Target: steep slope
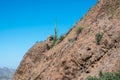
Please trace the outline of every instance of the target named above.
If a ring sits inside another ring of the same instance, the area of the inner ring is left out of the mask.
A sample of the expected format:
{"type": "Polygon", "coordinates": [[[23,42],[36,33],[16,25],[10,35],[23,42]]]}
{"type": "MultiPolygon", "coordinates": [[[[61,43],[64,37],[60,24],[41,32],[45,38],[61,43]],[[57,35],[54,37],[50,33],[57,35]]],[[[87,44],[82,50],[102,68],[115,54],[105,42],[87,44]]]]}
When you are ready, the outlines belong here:
{"type": "Polygon", "coordinates": [[[56,44],[51,50],[49,46],[51,43],[51,37],[49,37],[46,41],[37,43],[26,53],[17,70],[14,76],[13,80],[85,80],[86,77],[91,76],[97,76],[100,70],[105,71],[109,71],[111,72],[120,69],[120,0],[99,0],[95,6],[89,10],[87,14],[66,34],[64,40],[58,44],[56,44]],[[99,46],[96,42],[96,34],[99,34],[103,36],[100,41],[99,46]],[[81,33],[76,32],[77,30],[80,26],[84,28],[83,29],[81,33]]]}

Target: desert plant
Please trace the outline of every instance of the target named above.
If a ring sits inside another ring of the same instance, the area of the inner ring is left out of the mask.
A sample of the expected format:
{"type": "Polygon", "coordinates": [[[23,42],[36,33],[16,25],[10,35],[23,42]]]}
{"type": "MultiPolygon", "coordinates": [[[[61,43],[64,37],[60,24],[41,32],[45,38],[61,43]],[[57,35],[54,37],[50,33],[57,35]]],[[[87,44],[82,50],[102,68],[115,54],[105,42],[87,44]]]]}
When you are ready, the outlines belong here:
{"type": "Polygon", "coordinates": [[[53,38],[56,43],[58,36],[56,26],[54,29],[54,37],[53,38]]]}
{"type": "Polygon", "coordinates": [[[103,75],[102,71],[100,69],[99,76],[100,77],[104,76],[103,75]]]}
{"type": "Polygon", "coordinates": [[[64,35],[61,35],[59,39],[61,43],[62,40],[63,42],[64,37],[65,39],[64,35]]]}
{"type": "Polygon", "coordinates": [[[100,42],[103,36],[103,34],[99,33],[98,32],[95,36],[96,44],[99,45],[100,45],[100,42]]]}
{"type": "Polygon", "coordinates": [[[68,40],[71,44],[72,43],[74,42],[74,38],[73,40],[72,38],[68,40]]]}
{"type": "Polygon", "coordinates": [[[106,12],[107,14],[111,14],[113,17],[114,13],[115,15],[116,9],[120,7],[120,1],[118,0],[117,0],[112,4],[110,4],[105,7],[106,12]]]}
{"type": "Polygon", "coordinates": [[[55,25],[54,30],[53,41],[51,47],[52,49],[55,44],[58,38],[58,36],[56,27],[55,25]]]}
{"type": "Polygon", "coordinates": [[[115,11],[115,10],[111,5],[107,5],[109,6],[106,6],[106,12],[107,14],[111,14],[114,15],[115,11]]]}
{"type": "Polygon", "coordinates": [[[80,34],[83,29],[82,27],[78,27],[76,30],[76,33],[78,36],[79,32],[80,34]]]}
{"type": "Polygon", "coordinates": [[[85,80],[100,80],[95,77],[92,77],[90,76],[85,80]]]}
{"type": "Polygon", "coordinates": [[[120,70],[114,73],[107,72],[103,74],[101,71],[102,75],[101,77],[100,74],[98,78],[94,77],[89,77],[85,80],[120,80],[120,70]]]}

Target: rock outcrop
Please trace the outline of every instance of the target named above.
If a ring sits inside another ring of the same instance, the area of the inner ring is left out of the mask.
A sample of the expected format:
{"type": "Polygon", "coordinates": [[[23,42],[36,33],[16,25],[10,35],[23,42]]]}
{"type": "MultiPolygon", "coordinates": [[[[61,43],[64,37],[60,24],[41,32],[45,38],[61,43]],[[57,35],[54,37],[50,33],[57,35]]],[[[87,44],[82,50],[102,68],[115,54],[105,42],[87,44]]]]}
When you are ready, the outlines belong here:
{"type": "Polygon", "coordinates": [[[15,73],[13,80],[84,80],[89,76],[97,76],[100,70],[104,71],[102,72],[106,71],[113,72],[120,69],[120,0],[99,0],[95,6],[91,8],[85,16],[66,34],[64,39],[58,44],[57,44],[52,48],[50,48],[51,41],[52,37],[49,37],[46,41],[37,43],[30,49],[28,50],[15,73]],[[96,44],[96,38],[95,38],[98,33],[102,35],[99,44],[100,45],[96,44]],[[84,29],[78,34],[76,32],[77,30],[80,26],[84,29]]]}

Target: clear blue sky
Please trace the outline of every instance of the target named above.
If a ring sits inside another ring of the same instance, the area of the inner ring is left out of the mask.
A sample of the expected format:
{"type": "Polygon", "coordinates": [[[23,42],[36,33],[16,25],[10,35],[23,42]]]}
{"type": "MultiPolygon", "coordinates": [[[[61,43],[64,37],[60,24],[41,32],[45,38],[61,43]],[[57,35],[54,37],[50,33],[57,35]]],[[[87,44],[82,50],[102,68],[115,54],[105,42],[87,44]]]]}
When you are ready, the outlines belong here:
{"type": "Polygon", "coordinates": [[[57,19],[57,28],[59,35],[66,33],[72,26],[74,23],[74,22],[79,20],[96,2],[96,0],[0,0],[0,67],[4,67],[5,66],[11,68],[17,68],[18,65],[24,55],[31,46],[37,41],[45,40],[48,36],[48,35],[53,34],[54,24],[55,19],[57,19]]]}

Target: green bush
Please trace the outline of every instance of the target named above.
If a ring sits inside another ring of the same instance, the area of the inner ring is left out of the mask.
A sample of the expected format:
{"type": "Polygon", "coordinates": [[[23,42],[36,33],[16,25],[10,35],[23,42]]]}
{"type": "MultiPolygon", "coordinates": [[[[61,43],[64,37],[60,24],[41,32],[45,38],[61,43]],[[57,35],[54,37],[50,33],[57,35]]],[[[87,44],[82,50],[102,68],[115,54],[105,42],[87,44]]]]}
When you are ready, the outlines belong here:
{"type": "Polygon", "coordinates": [[[100,42],[103,36],[101,33],[97,33],[95,36],[96,44],[99,45],[100,45],[100,42]]]}
{"type": "MultiPolygon", "coordinates": [[[[120,80],[120,70],[114,73],[107,72],[103,74],[103,72],[101,76],[99,75],[99,77],[97,78],[96,77],[89,77],[86,80],[120,80]]],[[[99,74],[100,74],[100,73],[99,74]]]]}

